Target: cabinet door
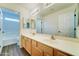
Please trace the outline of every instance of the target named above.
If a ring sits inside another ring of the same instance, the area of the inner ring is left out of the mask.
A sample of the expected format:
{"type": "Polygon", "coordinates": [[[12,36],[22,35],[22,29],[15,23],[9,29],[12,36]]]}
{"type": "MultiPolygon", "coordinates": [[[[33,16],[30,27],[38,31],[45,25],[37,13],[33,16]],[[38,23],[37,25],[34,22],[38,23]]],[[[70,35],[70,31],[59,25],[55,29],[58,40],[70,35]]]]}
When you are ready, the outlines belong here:
{"type": "Polygon", "coordinates": [[[23,47],[26,48],[26,37],[24,37],[23,42],[23,47]]]}
{"type": "Polygon", "coordinates": [[[54,56],[67,56],[69,55],[56,49],[54,49],[54,56]]]}
{"type": "Polygon", "coordinates": [[[45,57],[46,56],[53,56],[53,48],[50,47],[41,43],[38,43],[38,47],[43,51],[45,57]]]}
{"type": "Polygon", "coordinates": [[[21,47],[23,47],[23,37],[21,35],[21,47]]]}
{"type": "Polygon", "coordinates": [[[37,47],[37,42],[34,40],[32,40],[32,47],[37,47]]]}
{"type": "Polygon", "coordinates": [[[50,53],[44,52],[44,56],[53,56],[49,54],[50,53]]]}
{"type": "Polygon", "coordinates": [[[41,48],[38,47],[38,42],[34,40],[32,40],[32,55],[35,56],[43,56],[43,50],[42,52],[41,48]]]}
{"type": "Polygon", "coordinates": [[[24,36],[21,36],[21,45],[24,49],[25,47],[25,40],[24,36]]]}
{"type": "Polygon", "coordinates": [[[44,50],[44,45],[43,44],[38,42],[38,45],[37,43],[38,48],[40,48],[43,52],[44,50]]]}
{"type": "Polygon", "coordinates": [[[32,47],[32,56],[43,56],[43,52],[37,47],[32,47]]]}
{"type": "Polygon", "coordinates": [[[29,54],[31,54],[31,49],[32,45],[31,47],[32,44],[31,39],[27,38],[26,39],[26,49],[29,54]]]}
{"type": "Polygon", "coordinates": [[[48,46],[44,46],[44,56],[53,56],[53,48],[52,48],[48,46]]]}

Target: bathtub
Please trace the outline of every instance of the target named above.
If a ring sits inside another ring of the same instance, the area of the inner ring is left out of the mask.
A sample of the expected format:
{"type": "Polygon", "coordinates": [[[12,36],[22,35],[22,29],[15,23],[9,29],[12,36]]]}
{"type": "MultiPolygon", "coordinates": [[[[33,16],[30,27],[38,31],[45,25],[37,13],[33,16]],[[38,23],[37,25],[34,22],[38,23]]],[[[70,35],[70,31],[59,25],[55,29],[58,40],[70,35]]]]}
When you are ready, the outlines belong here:
{"type": "Polygon", "coordinates": [[[17,33],[6,33],[8,34],[4,34],[3,37],[3,46],[5,46],[13,44],[18,43],[19,39],[19,34],[17,33]]]}
{"type": "Polygon", "coordinates": [[[3,46],[2,41],[2,37],[0,35],[0,54],[1,54],[3,46]]]}

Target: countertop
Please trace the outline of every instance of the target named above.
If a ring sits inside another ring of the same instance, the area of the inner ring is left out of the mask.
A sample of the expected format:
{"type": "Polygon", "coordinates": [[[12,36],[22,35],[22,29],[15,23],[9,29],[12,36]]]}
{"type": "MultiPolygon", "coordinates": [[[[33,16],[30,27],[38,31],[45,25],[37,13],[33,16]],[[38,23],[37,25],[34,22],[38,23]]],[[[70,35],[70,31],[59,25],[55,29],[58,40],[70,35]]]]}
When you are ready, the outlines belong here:
{"type": "Polygon", "coordinates": [[[55,48],[62,51],[70,54],[75,56],[79,56],[79,39],[77,38],[71,38],[67,37],[59,36],[54,35],[55,40],[51,39],[51,35],[47,34],[43,34],[37,33],[34,35],[32,34],[30,30],[22,29],[21,31],[21,35],[25,36],[32,39],[42,43],[49,46],[53,48],[55,48]]]}

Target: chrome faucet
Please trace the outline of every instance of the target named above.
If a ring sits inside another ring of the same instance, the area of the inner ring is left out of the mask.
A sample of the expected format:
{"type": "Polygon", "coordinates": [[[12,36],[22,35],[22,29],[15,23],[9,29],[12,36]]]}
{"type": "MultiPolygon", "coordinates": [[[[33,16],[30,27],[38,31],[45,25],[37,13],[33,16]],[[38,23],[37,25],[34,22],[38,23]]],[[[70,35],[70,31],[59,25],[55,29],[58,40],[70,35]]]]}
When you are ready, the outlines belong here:
{"type": "Polygon", "coordinates": [[[52,34],[51,39],[55,40],[54,36],[52,34]]]}

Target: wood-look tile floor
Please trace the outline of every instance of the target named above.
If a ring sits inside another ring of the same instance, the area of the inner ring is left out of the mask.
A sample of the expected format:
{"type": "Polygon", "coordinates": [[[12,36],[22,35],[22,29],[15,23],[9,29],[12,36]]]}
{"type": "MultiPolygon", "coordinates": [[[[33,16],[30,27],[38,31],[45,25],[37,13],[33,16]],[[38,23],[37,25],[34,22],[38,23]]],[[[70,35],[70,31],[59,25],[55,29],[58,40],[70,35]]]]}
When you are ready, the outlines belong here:
{"type": "Polygon", "coordinates": [[[31,56],[27,53],[29,52],[26,52],[26,50],[22,48],[21,48],[16,44],[12,44],[14,45],[11,45],[3,47],[2,54],[1,52],[0,56],[31,56]]]}

